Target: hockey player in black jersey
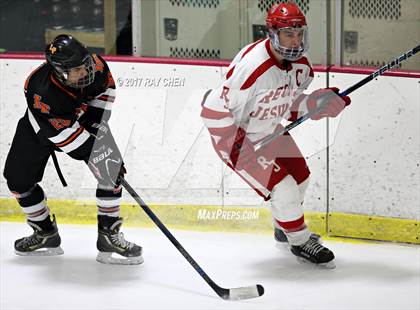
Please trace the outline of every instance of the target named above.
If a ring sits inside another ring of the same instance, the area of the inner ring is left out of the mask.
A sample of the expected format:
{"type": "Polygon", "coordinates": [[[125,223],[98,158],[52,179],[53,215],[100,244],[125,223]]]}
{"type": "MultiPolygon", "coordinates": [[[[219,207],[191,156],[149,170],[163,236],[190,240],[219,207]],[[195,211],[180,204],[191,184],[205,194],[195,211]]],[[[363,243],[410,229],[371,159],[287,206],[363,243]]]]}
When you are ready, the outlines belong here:
{"type": "Polygon", "coordinates": [[[119,206],[123,190],[118,179],[126,173],[121,154],[115,142],[107,122],[110,117],[112,104],[115,99],[115,84],[107,64],[101,56],[89,53],[85,46],[70,35],[59,35],[46,48],[45,53],[47,61],[30,74],[25,83],[25,94],[28,106],[24,116],[19,120],[16,132],[5,165],[4,174],[10,191],[14,194],[27,218],[27,222],[35,230],[31,236],[15,240],[15,252],[20,255],[56,255],[64,253],[60,246],[61,242],[54,215],[52,221],[44,192],[40,185],[48,159],[56,151],[65,152],[74,159],[84,161],[88,166],[98,181],[96,193],[98,212],[98,232],[97,247],[99,251],[97,261],[104,263],[129,264],[139,264],[143,262],[141,247],[126,240],[120,230],[122,220],[119,216],[119,206]],[[119,254],[120,258],[113,257],[113,253],[119,254]]]}

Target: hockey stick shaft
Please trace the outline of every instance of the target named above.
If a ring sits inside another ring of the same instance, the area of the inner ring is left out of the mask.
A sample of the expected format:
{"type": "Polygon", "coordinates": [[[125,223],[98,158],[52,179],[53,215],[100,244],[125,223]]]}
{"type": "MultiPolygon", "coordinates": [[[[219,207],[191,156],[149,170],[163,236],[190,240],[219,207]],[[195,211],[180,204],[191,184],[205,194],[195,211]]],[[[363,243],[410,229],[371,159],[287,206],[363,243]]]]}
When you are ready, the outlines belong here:
{"type": "Polygon", "coordinates": [[[192,266],[198,273],[220,297],[224,299],[245,299],[250,298],[257,297],[262,295],[264,291],[261,285],[256,285],[256,292],[253,291],[253,287],[230,289],[223,288],[217,285],[206,273],[191,256],[172,234],[141,198],[123,177],[120,177],[121,184],[145,212],[149,217],[157,226],[192,266]]]}
{"type": "MultiPolygon", "coordinates": [[[[414,55],[420,51],[420,44],[413,49],[408,51],[402,55],[394,59],[390,62],[386,64],[379,69],[357,83],[337,95],[342,97],[347,95],[371,81],[375,78],[380,75],[404,61],[414,55]]],[[[322,103],[319,108],[312,111],[300,117],[296,120],[285,127],[284,129],[274,133],[275,134],[270,135],[263,139],[254,146],[255,151],[260,149],[278,137],[288,132],[308,119],[320,112],[324,107],[322,103]]]]}
{"type": "Polygon", "coordinates": [[[150,218],[158,227],[172,243],[181,253],[206,282],[216,291],[218,287],[214,282],[203,270],[193,258],[189,254],[166,227],[141,198],[135,191],[128,183],[124,178],[121,178],[121,183],[128,192],[133,198],[140,206],[150,218]]]}
{"type": "Polygon", "coordinates": [[[420,49],[420,45],[419,45],[414,48],[413,49],[408,51],[400,56],[394,59],[390,62],[386,64],[379,69],[360,81],[339,94],[341,96],[346,96],[355,90],[359,88],[372,80],[378,76],[391,69],[399,64],[417,53],[420,49]]]}

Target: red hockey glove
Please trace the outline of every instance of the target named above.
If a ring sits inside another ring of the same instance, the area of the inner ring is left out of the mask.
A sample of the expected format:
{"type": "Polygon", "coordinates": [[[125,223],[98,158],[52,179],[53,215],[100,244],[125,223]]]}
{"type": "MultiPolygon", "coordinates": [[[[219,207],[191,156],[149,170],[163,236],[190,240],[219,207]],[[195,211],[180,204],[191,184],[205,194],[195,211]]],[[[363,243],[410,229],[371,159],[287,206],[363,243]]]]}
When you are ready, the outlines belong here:
{"type": "Polygon", "coordinates": [[[253,144],[246,135],[245,130],[240,127],[235,126],[234,130],[233,130],[228,134],[224,136],[218,144],[220,146],[221,150],[226,151],[229,155],[230,160],[233,166],[237,169],[242,170],[245,163],[252,162],[256,162],[257,156],[256,158],[255,150],[253,144]]]}
{"type": "Polygon", "coordinates": [[[341,97],[337,94],[339,93],[339,89],[335,87],[331,88],[320,89],[316,90],[309,95],[307,101],[307,105],[309,112],[313,111],[319,108],[319,107],[323,107],[320,111],[312,116],[311,119],[316,120],[321,119],[325,117],[335,117],[347,106],[351,103],[350,97],[346,96],[341,97]]]}

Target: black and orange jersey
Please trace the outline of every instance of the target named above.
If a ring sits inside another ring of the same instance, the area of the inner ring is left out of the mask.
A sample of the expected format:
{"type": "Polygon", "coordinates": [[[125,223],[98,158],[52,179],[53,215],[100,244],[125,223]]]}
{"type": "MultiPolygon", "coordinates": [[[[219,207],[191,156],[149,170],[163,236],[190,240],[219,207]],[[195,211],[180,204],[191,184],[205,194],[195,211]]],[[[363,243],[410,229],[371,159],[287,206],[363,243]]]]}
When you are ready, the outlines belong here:
{"type": "Polygon", "coordinates": [[[39,137],[54,145],[74,158],[81,159],[88,157],[95,138],[86,129],[93,123],[99,123],[103,120],[107,121],[110,116],[113,103],[115,99],[115,84],[108,66],[101,56],[93,54],[96,69],[94,82],[83,89],[73,89],[62,84],[56,77],[51,66],[47,62],[43,64],[30,74],[25,83],[25,94],[28,106],[27,115],[32,126],[39,137]]]}

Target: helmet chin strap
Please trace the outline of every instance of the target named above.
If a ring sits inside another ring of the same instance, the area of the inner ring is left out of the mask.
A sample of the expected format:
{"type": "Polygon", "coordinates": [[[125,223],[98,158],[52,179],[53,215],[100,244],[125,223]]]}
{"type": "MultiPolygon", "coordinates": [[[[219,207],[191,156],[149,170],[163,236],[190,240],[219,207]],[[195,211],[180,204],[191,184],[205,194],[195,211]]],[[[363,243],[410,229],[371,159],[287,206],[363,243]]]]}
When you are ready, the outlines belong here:
{"type": "MultiPolygon", "coordinates": [[[[91,56],[87,56],[81,65],[84,65],[87,73],[84,77],[77,80],[78,81],[71,82],[69,81],[70,71],[72,68],[65,69],[59,66],[60,65],[55,65],[51,64],[55,77],[64,85],[76,89],[80,89],[86,87],[94,82],[96,71],[95,65],[93,60],[91,56]]],[[[79,67],[76,63],[74,68],[79,67]]]]}
{"type": "Polygon", "coordinates": [[[295,61],[299,59],[303,56],[305,49],[301,46],[297,48],[288,48],[281,46],[278,33],[273,29],[269,29],[269,37],[272,45],[274,49],[280,56],[286,60],[291,61],[295,61]]]}
{"type": "Polygon", "coordinates": [[[77,86],[78,82],[72,83],[71,84],[68,80],[68,73],[64,72],[60,72],[56,71],[55,74],[56,78],[64,85],[68,87],[74,88],[77,89],[77,88],[82,88],[77,86]]]}
{"type": "Polygon", "coordinates": [[[279,48],[280,46],[279,37],[277,33],[273,30],[270,29],[269,32],[270,42],[271,40],[272,45],[276,52],[280,54],[283,57],[279,48]]]}

